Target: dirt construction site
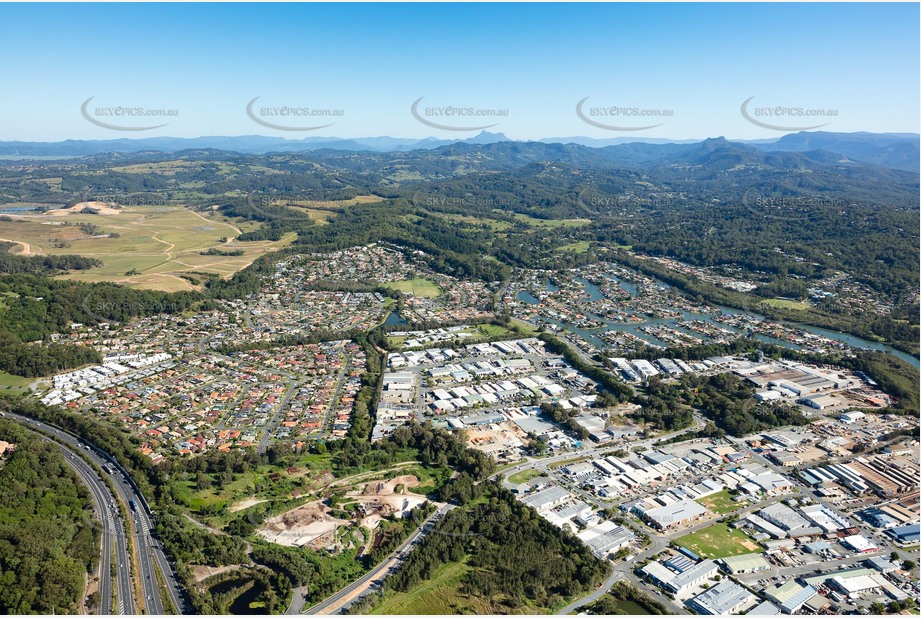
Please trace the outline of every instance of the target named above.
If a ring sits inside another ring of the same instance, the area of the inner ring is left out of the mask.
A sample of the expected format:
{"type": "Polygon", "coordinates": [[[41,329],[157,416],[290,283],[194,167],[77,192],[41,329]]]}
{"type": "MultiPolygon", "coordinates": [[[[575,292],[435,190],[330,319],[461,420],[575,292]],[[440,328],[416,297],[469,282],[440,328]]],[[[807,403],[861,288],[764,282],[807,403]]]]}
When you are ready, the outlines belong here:
{"type": "Polygon", "coordinates": [[[419,485],[418,479],[412,475],[404,475],[385,481],[372,481],[354,486],[338,497],[335,508],[322,501],[312,501],[268,519],[258,531],[259,535],[271,542],[289,546],[305,546],[313,549],[338,550],[347,548],[351,541],[339,534],[341,528],[360,528],[360,535],[369,539],[382,519],[392,515],[401,517],[426,500],[425,496],[411,493],[410,489],[419,485]]]}

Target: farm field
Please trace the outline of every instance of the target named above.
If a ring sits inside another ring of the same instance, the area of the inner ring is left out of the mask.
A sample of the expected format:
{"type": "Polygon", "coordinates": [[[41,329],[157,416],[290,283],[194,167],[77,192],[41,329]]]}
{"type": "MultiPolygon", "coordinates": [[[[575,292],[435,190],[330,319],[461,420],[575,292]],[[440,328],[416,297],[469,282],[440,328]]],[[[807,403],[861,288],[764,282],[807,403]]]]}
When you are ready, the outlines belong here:
{"type": "Polygon", "coordinates": [[[430,280],[422,278],[415,278],[413,279],[386,283],[385,286],[416,297],[433,298],[437,297],[442,292],[437,284],[430,280]]]}
{"type": "Polygon", "coordinates": [[[756,551],[760,548],[753,540],[740,530],[732,529],[725,523],[719,523],[696,532],[679,538],[675,540],[675,545],[685,547],[701,556],[713,559],[749,553],[756,551]]]}
{"type": "Polygon", "coordinates": [[[195,271],[228,278],[265,253],[277,250],[291,242],[295,236],[294,232],[279,241],[237,242],[233,240],[242,230],[227,218],[215,213],[201,214],[180,206],[127,206],[113,214],[95,214],[59,211],[55,214],[28,215],[18,219],[0,221],[0,238],[20,243],[20,248],[12,251],[21,254],[77,254],[102,260],[103,267],[68,273],[60,278],[92,282],[115,282],[133,287],[169,291],[192,290],[196,286],[179,274],[195,271]],[[199,255],[211,248],[230,250],[242,249],[245,253],[241,256],[199,255]],[[82,224],[90,224],[100,229],[98,234],[86,234],[78,225],[82,224]]]}

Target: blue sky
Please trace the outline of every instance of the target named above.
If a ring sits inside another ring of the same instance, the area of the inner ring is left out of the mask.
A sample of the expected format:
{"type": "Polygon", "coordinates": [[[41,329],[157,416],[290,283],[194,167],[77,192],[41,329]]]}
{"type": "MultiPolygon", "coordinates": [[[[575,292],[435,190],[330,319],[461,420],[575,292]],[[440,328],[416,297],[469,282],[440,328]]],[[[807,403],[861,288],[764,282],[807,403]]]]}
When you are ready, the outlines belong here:
{"type": "Polygon", "coordinates": [[[409,113],[413,101],[425,96],[420,108],[451,106],[508,111],[507,116],[484,119],[425,117],[459,128],[499,122],[493,129],[516,139],[566,136],[703,138],[720,135],[740,139],[775,138],[783,133],[751,124],[739,113],[742,102],[754,96],[750,109],[779,106],[836,111],[818,122],[803,117],[761,118],[780,127],[827,123],[823,131],[919,131],[919,4],[840,4],[335,4],[156,4],[32,5],[0,4],[0,52],[3,58],[0,140],[105,139],[131,137],[263,134],[294,138],[318,136],[468,137],[477,131],[455,132],[425,126],[409,113]],[[90,96],[95,119],[97,106],[176,109],[179,115],[167,119],[107,118],[120,126],[146,126],[168,122],[164,128],[126,133],[98,127],[82,117],[79,107],[90,96]],[[335,122],[320,131],[292,132],[265,128],[246,116],[246,103],[259,95],[258,105],[342,110],[337,118],[274,118],[275,124],[309,126],[335,122]],[[653,129],[625,132],[592,127],[575,115],[576,104],[587,96],[584,113],[598,106],[664,110],[672,114],[658,119],[592,116],[601,122],[619,127],[664,123],[653,129]]]}

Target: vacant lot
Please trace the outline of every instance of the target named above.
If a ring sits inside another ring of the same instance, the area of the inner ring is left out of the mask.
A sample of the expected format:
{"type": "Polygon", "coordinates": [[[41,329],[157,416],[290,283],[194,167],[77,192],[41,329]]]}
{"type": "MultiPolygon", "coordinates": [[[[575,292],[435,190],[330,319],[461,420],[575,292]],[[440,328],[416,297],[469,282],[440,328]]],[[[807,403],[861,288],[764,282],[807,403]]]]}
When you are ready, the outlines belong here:
{"type": "Polygon", "coordinates": [[[763,303],[774,307],[798,310],[808,310],[813,306],[806,302],[784,299],[775,298],[773,299],[766,299],[762,301],[763,303]]]}
{"type": "Polygon", "coordinates": [[[370,613],[378,615],[446,615],[464,613],[486,614],[493,613],[490,603],[486,600],[467,597],[461,592],[462,578],[471,568],[464,562],[443,564],[435,570],[433,577],[415,586],[406,592],[388,594],[370,613]]]}
{"type": "Polygon", "coordinates": [[[194,289],[195,285],[179,275],[194,271],[214,274],[227,279],[265,253],[279,249],[294,240],[293,232],[280,241],[234,242],[241,230],[233,222],[215,212],[199,213],[180,206],[130,206],[117,210],[117,214],[93,214],[59,211],[55,214],[27,215],[12,221],[0,221],[0,237],[23,244],[21,253],[40,254],[77,254],[101,259],[103,267],[66,274],[62,278],[94,282],[117,282],[134,287],[170,291],[194,289]],[[243,256],[200,255],[213,247],[223,251],[244,250],[243,256]],[[79,224],[89,224],[99,229],[88,231],[79,224]]]}
{"type": "Polygon", "coordinates": [[[385,286],[416,297],[433,298],[437,297],[442,292],[437,284],[430,280],[422,278],[415,278],[413,279],[386,283],[385,286]]]}
{"type": "Polygon", "coordinates": [[[511,475],[507,478],[510,483],[519,484],[524,483],[534,478],[541,476],[542,472],[538,470],[529,469],[531,470],[524,470],[511,475]]]}
{"type": "Polygon", "coordinates": [[[730,528],[727,524],[719,523],[694,533],[679,538],[675,541],[675,545],[685,547],[701,556],[714,559],[754,552],[760,548],[749,536],[739,530],[730,528]]]}
{"type": "Polygon", "coordinates": [[[734,511],[740,507],[740,504],[734,501],[728,490],[724,490],[712,495],[698,499],[697,502],[715,513],[722,514],[734,511]]]}

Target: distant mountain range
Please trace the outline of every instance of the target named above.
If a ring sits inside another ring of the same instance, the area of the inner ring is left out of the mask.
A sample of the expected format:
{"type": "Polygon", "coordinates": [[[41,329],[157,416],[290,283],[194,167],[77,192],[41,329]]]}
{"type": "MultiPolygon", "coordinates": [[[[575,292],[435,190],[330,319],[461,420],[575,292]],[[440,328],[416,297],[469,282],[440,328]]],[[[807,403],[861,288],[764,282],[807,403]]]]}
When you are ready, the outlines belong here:
{"type": "MultiPolygon", "coordinates": [[[[622,158],[638,161],[660,158],[664,150],[652,146],[670,145],[706,144],[712,140],[673,140],[658,138],[623,137],[600,139],[581,137],[544,138],[535,142],[509,140],[504,134],[484,131],[474,137],[452,140],[429,138],[420,140],[385,136],[364,138],[311,137],[300,139],[263,136],[221,136],[190,138],[157,137],[134,139],[123,138],[110,140],[70,140],[55,142],[0,141],[0,157],[77,157],[107,153],[172,152],[211,149],[247,154],[290,153],[327,150],[336,151],[391,153],[434,149],[455,145],[521,144],[576,145],[592,148],[616,148],[622,158]]],[[[719,140],[743,144],[764,152],[791,152],[810,153],[813,158],[821,151],[828,162],[849,160],[918,173],[921,166],[921,135],[908,133],[866,133],[799,132],[774,139],[760,140],[719,140]]]]}

